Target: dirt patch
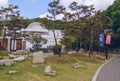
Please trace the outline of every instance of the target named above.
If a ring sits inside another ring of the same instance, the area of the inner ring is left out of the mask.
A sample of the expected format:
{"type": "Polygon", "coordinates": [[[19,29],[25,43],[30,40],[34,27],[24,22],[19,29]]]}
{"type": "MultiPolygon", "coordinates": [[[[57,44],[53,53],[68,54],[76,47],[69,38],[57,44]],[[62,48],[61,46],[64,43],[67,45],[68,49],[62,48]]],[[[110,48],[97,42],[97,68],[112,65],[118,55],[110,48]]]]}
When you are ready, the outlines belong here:
{"type": "Polygon", "coordinates": [[[91,57],[93,59],[97,61],[98,62],[102,62],[100,61],[105,60],[105,54],[103,53],[94,52],[91,57]]]}
{"type": "Polygon", "coordinates": [[[53,59],[49,58],[48,61],[51,62],[58,63],[62,64],[69,63],[70,58],[69,60],[69,58],[61,57],[59,58],[55,58],[53,59]]]}

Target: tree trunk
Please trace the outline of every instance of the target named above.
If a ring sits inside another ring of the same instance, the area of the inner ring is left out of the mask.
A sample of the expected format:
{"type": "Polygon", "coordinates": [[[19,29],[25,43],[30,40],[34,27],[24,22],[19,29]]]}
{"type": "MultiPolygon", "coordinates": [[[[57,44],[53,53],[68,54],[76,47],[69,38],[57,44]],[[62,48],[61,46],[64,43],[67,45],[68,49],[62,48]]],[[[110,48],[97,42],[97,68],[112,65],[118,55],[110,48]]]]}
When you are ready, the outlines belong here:
{"type": "Polygon", "coordinates": [[[90,45],[89,49],[90,53],[89,51],[89,56],[90,58],[93,51],[93,26],[90,33],[91,36],[90,37],[91,41],[90,39],[90,45]]]}
{"type": "Polygon", "coordinates": [[[80,38],[78,38],[76,44],[76,54],[78,54],[80,47],[80,38]]]}
{"type": "Polygon", "coordinates": [[[54,16],[54,20],[53,25],[53,29],[52,29],[54,37],[56,47],[58,55],[59,55],[60,58],[61,56],[61,52],[60,54],[58,48],[57,39],[55,33],[54,27],[55,25],[55,14],[54,16]]]}
{"type": "Polygon", "coordinates": [[[87,45],[87,44],[88,43],[84,42],[84,48],[86,53],[88,48],[87,45]]]}
{"type": "Polygon", "coordinates": [[[57,38],[56,37],[54,29],[52,30],[53,32],[54,38],[57,51],[57,53],[59,56],[60,58],[61,56],[61,55],[58,50],[57,38]]]}

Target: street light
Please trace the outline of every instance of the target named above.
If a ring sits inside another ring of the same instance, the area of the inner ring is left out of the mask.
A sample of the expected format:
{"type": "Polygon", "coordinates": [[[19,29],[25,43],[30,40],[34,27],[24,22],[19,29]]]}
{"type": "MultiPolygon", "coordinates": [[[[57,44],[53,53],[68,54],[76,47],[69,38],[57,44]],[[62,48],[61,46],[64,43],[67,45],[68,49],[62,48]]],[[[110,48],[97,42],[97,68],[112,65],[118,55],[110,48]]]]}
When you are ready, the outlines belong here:
{"type": "Polygon", "coordinates": [[[105,31],[104,29],[104,34],[106,35],[105,46],[105,50],[106,59],[107,61],[108,57],[109,46],[111,43],[111,35],[113,35],[113,30],[111,29],[106,29],[105,31]]]}

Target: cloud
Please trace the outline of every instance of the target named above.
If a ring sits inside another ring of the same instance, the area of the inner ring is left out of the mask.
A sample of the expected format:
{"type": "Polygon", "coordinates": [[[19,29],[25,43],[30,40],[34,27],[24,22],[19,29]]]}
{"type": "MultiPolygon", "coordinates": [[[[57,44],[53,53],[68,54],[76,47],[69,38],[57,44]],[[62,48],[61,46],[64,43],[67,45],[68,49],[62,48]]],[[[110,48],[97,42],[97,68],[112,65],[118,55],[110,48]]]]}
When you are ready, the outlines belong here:
{"type": "MultiPolygon", "coordinates": [[[[49,18],[52,17],[50,13],[46,12],[48,13],[45,13],[39,16],[39,18],[46,18],[54,20],[52,19],[54,18],[49,18]],[[49,15],[50,17],[48,17],[49,15]]],[[[56,18],[58,20],[62,19],[64,17],[63,14],[59,14],[61,15],[57,15],[56,18]]]]}
{"type": "MultiPolygon", "coordinates": [[[[115,0],[104,0],[104,3],[103,0],[60,0],[60,4],[66,7],[67,7],[74,1],[79,3],[77,4],[84,5],[88,5],[86,6],[93,5],[95,6],[93,7],[97,10],[105,10],[111,5],[112,5],[115,0]]],[[[39,16],[41,18],[46,17],[47,14],[50,15],[50,13],[46,13],[39,16]]],[[[62,19],[63,15],[59,15],[55,17],[57,18],[55,19],[62,19]]],[[[69,9],[68,11],[70,11],[69,9]]]]}
{"type": "Polygon", "coordinates": [[[0,8],[1,6],[4,7],[8,6],[9,2],[8,4],[8,0],[0,0],[0,8]]]}
{"type": "Polygon", "coordinates": [[[94,5],[94,8],[97,10],[105,10],[111,5],[112,5],[115,0],[104,0],[104,3],[103,0],[87,0],[83,3],[86,5],[94,5]]]}
{"type": "Polygon", "coordinates": [[[95,9],[98,10],[103,10],[107,9],[110,5],[112,5],[115,0],[104,0],[104,3],[103,0],[60,0],[60,4],[65,5],[63,6],[68,7],[70,3],[71,4],[73,1],[78,2],[78,4],[85,5],[94,5],[95,9]]]}
{"type": "Polygon", "coordinates": [[[74,1],[79,3],[80,4],[84,3],[83,2],[83,0],[60,0],[60,4],[65,5],[63,6],[68,7],[73,1],[74,3],[74,1]]]}
{"type": "Polygon", "coordinates": [[[47,15],[51,16],[50,13],[47,12],[47,13],[42,14],[38,17],[43,18],[48,18],[47,15]]]}
{"type": "Polygon", "coordinates": [[[55,17],[57,18],[55,19],[60,20],[65,16],[63,14],[60,14],[55,17]]]}

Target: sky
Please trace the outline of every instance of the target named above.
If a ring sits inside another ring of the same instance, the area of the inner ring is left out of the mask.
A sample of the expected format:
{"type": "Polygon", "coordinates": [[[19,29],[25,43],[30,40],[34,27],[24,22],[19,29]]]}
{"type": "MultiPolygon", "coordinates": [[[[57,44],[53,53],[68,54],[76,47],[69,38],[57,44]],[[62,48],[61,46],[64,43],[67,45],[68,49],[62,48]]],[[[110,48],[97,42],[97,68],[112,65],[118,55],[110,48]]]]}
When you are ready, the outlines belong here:
{"type": "MultiPolygon", "coordinates": [[[[48,7],[49,9],[48,4],[53,1],[55,0],[0,0],[0,8],[1,6],[5,7],[9,4],[18,5],[20,12],[21,16],[25,17],[26,18],[31,18],[29,19],[33,18],[36,18],[41,17],[41,18],[46,16],[47,13],[48,15],[48,7]]],[[[104,10],[108,8],[108,6],[112,5],[114,1],[115,0],[60,0],[60,4],[64,5],[66,7],[71,3],[74,1],[78,2],[80,4],[87,5],[91,5],[93,4],[96,10],[104,10]]],[[[60,16],[59,14],[58,18],[59,20],[60,16]]]]}

